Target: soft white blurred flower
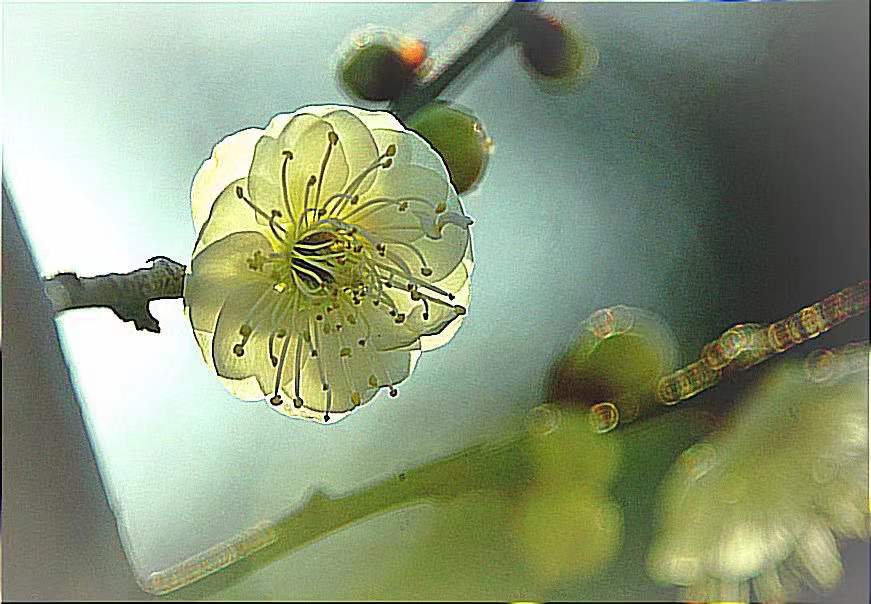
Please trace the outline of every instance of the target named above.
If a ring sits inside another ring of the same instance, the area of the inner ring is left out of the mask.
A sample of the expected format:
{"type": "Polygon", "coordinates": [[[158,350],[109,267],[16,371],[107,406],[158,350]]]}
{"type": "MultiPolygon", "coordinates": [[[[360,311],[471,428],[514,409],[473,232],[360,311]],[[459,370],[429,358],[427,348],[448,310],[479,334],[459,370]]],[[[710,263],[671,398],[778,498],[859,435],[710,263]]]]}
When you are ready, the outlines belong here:
{"type": "Polygon", "coordinates": [[[232,393],[245,400],[267,399],[280,413],[323,421],[338,418],[370,400],[382,386],[395,395],[395,386],[410,374],[421,352],[443,345],[457,332],[469,300],[469,277],[473,267],[469,224],[441,158],[422,138],[407,130],[390,114],[339,106],[312,106],[274,117],[266,129],[245,129],[220,141],[194,178],[191,195],[193,219],[199,233],[183,291],[186,308],[205,360],[232,393]]]}
{"type": "Polygon", "coordinates": [[[783,601],[804,584],[824,589],[833,587],[841,578],[842,568],[836,537],[869,537],[868,444],[868,351],[864,348],[864,370],[847,375],[834,382],[813,384],[798,365],[785,364],[774,371],[756,389],[729,429],[721,435],[685,450],[664,484],[660,497],[660,526],[648,560],[649,572],[657,580],[687,587],[687,597],[694,600],[748,600],[752,588],[758,601],[783,601]]]}

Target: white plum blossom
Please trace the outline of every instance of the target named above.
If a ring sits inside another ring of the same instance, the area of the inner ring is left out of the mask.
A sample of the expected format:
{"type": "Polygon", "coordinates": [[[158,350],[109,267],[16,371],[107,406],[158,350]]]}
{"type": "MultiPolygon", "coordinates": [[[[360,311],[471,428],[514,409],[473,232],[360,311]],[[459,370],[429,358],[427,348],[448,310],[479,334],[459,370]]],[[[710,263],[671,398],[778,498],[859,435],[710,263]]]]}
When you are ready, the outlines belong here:
{"type": "Polygon", "coordinates": [[[660,524],[647,565],[654,579],[686,587],[685,597],[692,600],[750,601],[767,601],[784,601],[794,596],[803,584],[827,590],[837,584],[843,571],[836,538],[869,538],[868,445],[868,351],[864,347],[864,368],[825,383],[811,383],[799,367],[784,363],[761,384],[726,431],[685,451],[663,485],[659,506],[660,524]]]}
{"type": "Polygon", "coordinates": [[[243,129],[219,142],[194,178],[191,194],[193,219],[199,234],[185,281],[184,303],[203,357],[232,394],[246,400],[264,399],[283,414],[326,422],[338,420],[385,388],[395,397],[397,385],[410,375],[421,352],[443,345],[455,335],[469,304],[469,279],[473,265],[469,227],[472,221],[466,216],[442,160],[425,140],[402,126],[391,114],[341,106],[311,106],[274,117],[265,129],[243,129]]]}

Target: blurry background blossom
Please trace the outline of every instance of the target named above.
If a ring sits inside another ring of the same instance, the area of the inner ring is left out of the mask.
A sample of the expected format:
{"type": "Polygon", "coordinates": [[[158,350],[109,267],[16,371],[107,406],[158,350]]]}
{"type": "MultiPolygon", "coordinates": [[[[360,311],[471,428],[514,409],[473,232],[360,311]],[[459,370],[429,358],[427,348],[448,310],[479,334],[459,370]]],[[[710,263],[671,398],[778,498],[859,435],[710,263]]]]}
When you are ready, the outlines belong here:
{"type": "Polygon", "coordinates": [[[836,538],[869,538],[868,443],[868,348],[862,345],[859,363],[828,381],[811,383],[802,365],[786,362],[773,367],[746,397],[724,430],[684,451],[662,487],[659,504],[659,529],[649,557],[649,570],[656,579],[686,587],[687,598],[698,600],[747,600],[778,601],[794,598],[803,583],[827,590],[835,586],[843,573],[836,538]]]}

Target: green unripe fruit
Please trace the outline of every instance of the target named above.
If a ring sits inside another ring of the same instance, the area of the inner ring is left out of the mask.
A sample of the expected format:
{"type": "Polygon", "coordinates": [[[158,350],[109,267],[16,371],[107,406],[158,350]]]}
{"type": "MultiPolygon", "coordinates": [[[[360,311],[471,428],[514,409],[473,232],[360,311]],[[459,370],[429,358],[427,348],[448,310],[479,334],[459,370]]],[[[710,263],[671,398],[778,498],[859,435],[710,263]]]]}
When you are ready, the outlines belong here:
{"type": "Polygon", "coordinates": [[[480,122],[476,118],[446,101],[436,101],[418,111],[408,120],[406,125],[427,140],[440,155],[446,164],[453,184],[458,193],[466,192],[476,185],[485,171],[493,144],[486,134],[480,122]]]}

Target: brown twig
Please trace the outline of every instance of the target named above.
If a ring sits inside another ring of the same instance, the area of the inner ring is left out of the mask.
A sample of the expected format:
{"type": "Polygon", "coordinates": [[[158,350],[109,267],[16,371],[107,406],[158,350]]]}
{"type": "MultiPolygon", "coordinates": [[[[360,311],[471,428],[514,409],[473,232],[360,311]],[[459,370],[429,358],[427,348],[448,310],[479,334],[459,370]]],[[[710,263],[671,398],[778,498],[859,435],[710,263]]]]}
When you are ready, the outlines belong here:
{"type": "Polygon", "coordinates": [[[92,277],[80,277],[74,273],[60,273],[44,281],[45,291],[55,313],[78,308],[109,307],[122,321],[133,321],[137,329],[160,333],[159,323],[149,311],[149,304],[152,300],[178,298],[182,296],[185,266],[166,257],[160,256],[148,260],[152,266],[123,274],[113,273],[92,277]]]}

